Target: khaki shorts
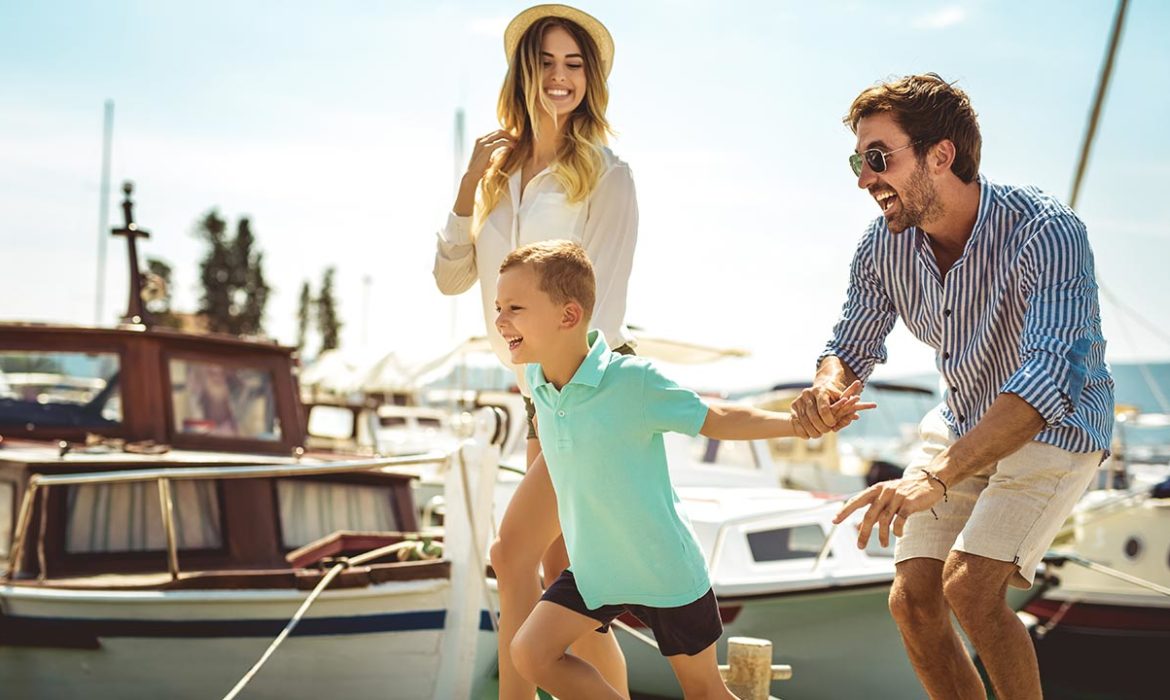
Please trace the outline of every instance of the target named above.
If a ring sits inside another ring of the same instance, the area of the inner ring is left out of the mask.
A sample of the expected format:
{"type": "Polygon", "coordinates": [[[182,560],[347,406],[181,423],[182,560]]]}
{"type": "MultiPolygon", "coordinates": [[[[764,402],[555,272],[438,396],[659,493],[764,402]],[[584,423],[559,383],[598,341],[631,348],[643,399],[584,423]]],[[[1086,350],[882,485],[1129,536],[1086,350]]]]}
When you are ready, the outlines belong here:
{"type": "MultiPolygon", "coordinates": [[[[530,397],[524,396],[523,398],[526,410],[528,427],[527,440],[538,439],[537,430],[535,424],[535,407],[530,397]]],[[[623,345],[611,351],[615,353],[625,355],[635,355],[635,349],[628,344],[623,345]]]]}
{"type": "MultiPolygon", "coordinates": [[[[1061,527],[1088,486],[1102,460],[1103,452],[1075,453],[1034,440],[984,471],[949,488],[948,501],[936,504],[937,521],[928,510],[907,518],[903,536],[896,541],[895,563],[922,556],[944,561],[952,550],[1017,564],[1017,570],[1010,582],[1013,587],[1026,589],[1032,586],[1036,568],[1061,527]]],[[[942,418],[940,408],[929,412],[919,427],[920,444],[904,474],[912,477],[928,466],[932,458],[956,440],[942,418]]]]}

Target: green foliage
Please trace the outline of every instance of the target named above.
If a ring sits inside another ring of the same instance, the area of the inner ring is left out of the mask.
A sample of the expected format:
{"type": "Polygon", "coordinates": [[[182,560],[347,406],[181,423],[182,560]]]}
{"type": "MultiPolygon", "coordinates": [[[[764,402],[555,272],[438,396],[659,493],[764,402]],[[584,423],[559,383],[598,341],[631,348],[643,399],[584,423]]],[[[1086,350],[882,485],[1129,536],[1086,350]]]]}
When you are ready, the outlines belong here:
{"type": "Polygon", "coordinates": [[[336,270],[333,266],[325,270],[319,295],[317,299],[317,324],[322,336],[321,351],[339,348],[340,330],[343,324],[338,316],[334,291],[334,277],[336,270]]]}
{"type": "Polygon", "coordinates": [[[234,237],[227,236],[227,222],[213,208],[200,222],[195,233],[209,245],[209,250],[200,263],[200,281],[203,288],[200,311],[207,316],[209,330],[236,335],[262,335],[264,310],[271,290],[263,274],[263,253],[258,249],[248,217],[239,219],[234,237]]]}
{"type": "Polygon", "coordinates": [[[171,305],[172,300],[171,293],[173,281],[173,267],[162,259],[148,258],[146,278],[143,288],[144,301],[146,309],[149,313],[152,325],[174,328],[181,328],[181,322],[174,312],[171,305]]]}
{"type": "Polygon", "coordinates": [[[308,280],[303,282],[300,294],[297,315],[297,342],[296,346],[299,352],[304,351],[308,330],[312,320],[313,309],[314,301],[312,297],[308,280]]]}

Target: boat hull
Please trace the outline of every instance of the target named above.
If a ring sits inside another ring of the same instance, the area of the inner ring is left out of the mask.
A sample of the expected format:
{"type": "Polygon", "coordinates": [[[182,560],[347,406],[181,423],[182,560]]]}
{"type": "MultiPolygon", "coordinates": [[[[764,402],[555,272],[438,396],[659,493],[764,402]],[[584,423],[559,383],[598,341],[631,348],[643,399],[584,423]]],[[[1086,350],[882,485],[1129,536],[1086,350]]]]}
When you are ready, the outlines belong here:
{"type": "MultiPolygon", "coordinates": [[[[789,664],[793,669],[792,679],[773,682],[771,693],[776,696],[831,700],[857,696],[861,688],[867,697],[910,699],[926,697],[908,661],[900,636],[887,608],[888,582],[854,587],[720,600],[725,619],[724,633],[717,645],[721,664],[726,662],[727,639],[736,635],[772,640],[774,663],[789,664]]],[[[683,696],[666,660],[654,649],[622,630],[617,634],[628,661],[631,690],[675,699],[683,696]]]]}
{"type": "MultiPolygon", "coordinates": [[[[306,596],[306,591],[272,590],[107,592],[36,589],[10,586],[0,588],[4,614],[0,618],[0,687],[8,698],[222,698],[260,657],[306,596]]],[[[318,698],[323,690],[351,697],[434,698],[449,586],[445,579],[387,583],[365,588],[327,591],[248,686],[245,698],[318,698]]],[[[495,637],[485,611],[481,616],[474,673],[476,689],[483,685],[495,668],[495,637]]]]}

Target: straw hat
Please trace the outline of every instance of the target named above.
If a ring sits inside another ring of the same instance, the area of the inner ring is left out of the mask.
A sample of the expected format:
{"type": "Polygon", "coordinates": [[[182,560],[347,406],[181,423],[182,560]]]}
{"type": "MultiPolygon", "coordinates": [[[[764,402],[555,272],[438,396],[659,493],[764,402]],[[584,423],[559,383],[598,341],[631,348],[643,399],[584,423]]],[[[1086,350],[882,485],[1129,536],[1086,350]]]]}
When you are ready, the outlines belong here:
{"type": "Polygon", "coordinates": [[[608,78],[613,63],[614,47],[613,39],[604,25],[594,17],[578,9],[562,4],[542,4],[524,10],[509,23],[504,34],[504,44],[507,61],[511,62],[522,36],[535,22],[547,17],[556,17],[569,20],[578,25],[591,37],[596,45],[600,55],[604,74],[608,78]]]}

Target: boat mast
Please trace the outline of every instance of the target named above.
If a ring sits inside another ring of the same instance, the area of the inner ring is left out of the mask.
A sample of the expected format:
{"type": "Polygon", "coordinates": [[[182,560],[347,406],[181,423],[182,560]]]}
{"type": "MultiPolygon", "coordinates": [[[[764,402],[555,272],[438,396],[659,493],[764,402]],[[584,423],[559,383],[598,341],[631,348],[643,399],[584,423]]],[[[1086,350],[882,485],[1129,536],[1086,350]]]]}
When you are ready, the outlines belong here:
{"type": "Polygon", "coordinates": [[[1093,105],[1083,142],[1069,200],[1069,206],[1075,210],[1083,178],[1087,167],[1088,159],[1108,87],[1127,9],[1128,0],[1119,0],[1117,12],[1114,22],[1109,46],[1098,83],[1093,105]]]}
{"type": "Polygon", "coordinates": [[[112,229],[112,235],[126,237],[128,245],[130,284],[130,290],[127,311],[121,320],[125,324],[149,326],[149,319],[142,300],[142,276],[139,269],[136,240],[140,238],[149,238],[149,233],[136,225],[133,216],[131,195],[133,191],[133,185],[129,180],[123,183],[124,200],[122,206],[124,221],[124,227],[112,229]]]}
{"type": "Polygon", "coordinates": [[[106,232],[108,228],[108,212],[111,151],[114,105],[113,100],[106,99],[104,107],[102,161],[102,167],[100,184],[98,258],[97,267],[96,296],[94,326],[100,325],[104,311],[104,297],[106,257],[106,232]]]}

